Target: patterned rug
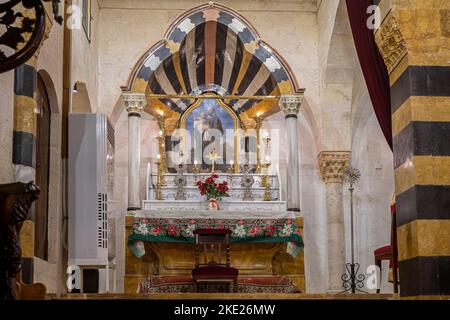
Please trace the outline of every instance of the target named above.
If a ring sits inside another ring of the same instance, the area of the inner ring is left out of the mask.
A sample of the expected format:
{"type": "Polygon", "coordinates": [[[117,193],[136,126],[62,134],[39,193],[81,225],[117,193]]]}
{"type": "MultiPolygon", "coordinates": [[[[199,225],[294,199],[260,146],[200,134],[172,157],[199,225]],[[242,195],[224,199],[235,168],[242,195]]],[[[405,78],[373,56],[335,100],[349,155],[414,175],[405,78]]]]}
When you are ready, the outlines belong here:
{"type": "MultiPolygon", "coordinates": [[[[301,291],[293,284],[291,280],[286,277],[276,276],[263,276],[261,277],[239,277],[238,282],[238,289],[239,293],[301,293],[301,291]]],[[[147,294],[152,293],[194,293],[194,288],[191,276],[151,276],[139,283],[137,293],[147,294]]],[[[226,285],[222,284],[204,284],[199,286],[199,291],[203,293],[222,293],[226,292],[226,285]]]]}

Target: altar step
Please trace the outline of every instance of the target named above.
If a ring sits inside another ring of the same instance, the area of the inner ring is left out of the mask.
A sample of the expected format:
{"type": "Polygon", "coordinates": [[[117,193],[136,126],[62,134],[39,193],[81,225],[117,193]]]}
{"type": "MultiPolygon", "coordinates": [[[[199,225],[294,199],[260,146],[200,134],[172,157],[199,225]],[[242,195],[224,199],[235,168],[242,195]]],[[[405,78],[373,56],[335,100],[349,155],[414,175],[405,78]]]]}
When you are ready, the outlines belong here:
{"type": "Polygon", "coordinates": [[[357,294],[353,295],[349,294],[339,294],[335,295],[329,294],[275,294],[255,293],[249,294],[243,293],[239,294],[231,293],[181,293],[159,294],[121,294],[117,293],[103,294],[87,294],[78,293],[74,294],[65,294],[61,295],[57,294],[48,294],[46,299],[53,300],[114,300],[118,299],[157,300],[394,300],[399,299],[398,295],[388,294],[357,294]]]}

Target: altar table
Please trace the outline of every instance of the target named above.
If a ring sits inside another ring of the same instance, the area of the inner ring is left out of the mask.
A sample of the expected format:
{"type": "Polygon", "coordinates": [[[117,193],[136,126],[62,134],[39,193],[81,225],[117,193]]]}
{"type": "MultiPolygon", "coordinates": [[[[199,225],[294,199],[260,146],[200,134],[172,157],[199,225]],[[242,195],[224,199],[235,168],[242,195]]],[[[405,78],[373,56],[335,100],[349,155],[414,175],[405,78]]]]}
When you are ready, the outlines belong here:
{"type": "Polygon", "coordinates": [[[190,212],[165,212],[155,211],[153,212],[139,212],[135,217],[133,224],[133,230],[128,239],[128,244],[130,249],[136,257],[140,258],[145,255],[145,249],[144,242],[181,243],[195,243],[195,237],[193,233],[194,229],[228,229],[232,230],[231,243],[288,243],[287,252],[295,258],[303,245],[300,229],[292,213],[284,212],[258,212],[254,214],[247,212],[200,211],[190,212]]]}
{"type": "Polygon", "coordinates": [[[228,228],[232,230],[231,264],[240,270],[240,275],[250,277],[270,277],[274,275],[286,276],[290,278],[299,289],[304,290],[304,259],[302,234],[303,230],[303,219],[291,212],[281,211],[252,211],[250,206],[243,211],[232,211],[220,210],[216,212],[204,210],[141,210],[126,215],[126,239],[129,249],[126,253],[125,270],[125,292],[135,293],[140,283],[150,275],[169,276],[189,276],[195,264],[194,243],[193,231],[197,228],[228,228]]]}

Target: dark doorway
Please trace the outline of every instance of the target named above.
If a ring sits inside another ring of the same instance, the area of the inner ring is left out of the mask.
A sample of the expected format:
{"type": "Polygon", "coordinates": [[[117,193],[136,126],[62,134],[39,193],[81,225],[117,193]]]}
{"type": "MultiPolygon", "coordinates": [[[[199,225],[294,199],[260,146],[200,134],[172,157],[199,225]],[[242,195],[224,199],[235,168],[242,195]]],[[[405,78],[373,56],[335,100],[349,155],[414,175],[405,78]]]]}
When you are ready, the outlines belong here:
{"type": "Polygon", "coordinates": [[[51,112],[48,95],[44,82],[38,73],[36,99],[37,104],[36,109],[36,169],[36,183],[40,188],[41,192],[36,203],[35,226],[35,256],[48,261],[48,194],[49,184],[50,152],[50,138],[51,112]]]}

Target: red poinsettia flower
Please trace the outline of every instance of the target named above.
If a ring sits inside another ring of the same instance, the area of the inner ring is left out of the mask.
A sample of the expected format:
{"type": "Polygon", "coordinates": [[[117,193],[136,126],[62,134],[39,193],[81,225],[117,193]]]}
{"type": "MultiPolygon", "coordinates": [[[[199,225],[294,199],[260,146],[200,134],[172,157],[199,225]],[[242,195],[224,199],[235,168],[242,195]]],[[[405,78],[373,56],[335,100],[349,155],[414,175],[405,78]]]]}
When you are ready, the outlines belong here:
{"type": "Polygon", "coordinates": [[[273,236],[275,232],[275,227],[271,225],[267,225],[269,226],[266,226],[264,232],[266,236],[273,236]]]}
{"type": "Polygon", "coordinates": [[[196,184],[201,194],[202,195],[206,195],[208,199],[216,199],[220,200],[223,197],[228,197],[229,195],[227,193],[229,189],[227,181],[223,181],[222,183],[218,183],[214,180],[220,177],[216,174],[212,174],[212,175],[203,181],[198,181],[196,184]]]}
{"type": "Polygon", "coordinates": [[[152,232],[153,235],[159,235],[163,229],[161,226],[157,226],[153,227],[151,232],[152,232]]]}
{"type": "Polygon", "coordinates": [[[261,228],[254,226],[256,227],[251,228],[250,233],[251,236],[256,236],[258,233],[260,229],[261,228]]]}
{"type": "Polygon", "coordinates": [[[175,236],[177,234],[178,228],[174,225],[169,225],[167,229],[167,234],[170,236],[175,236]]]}

